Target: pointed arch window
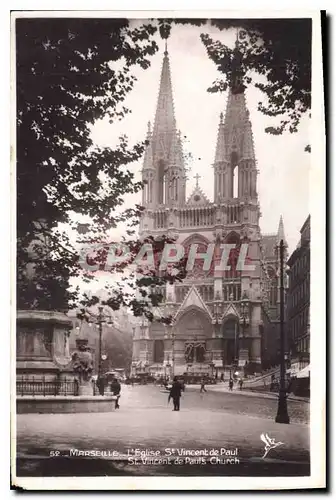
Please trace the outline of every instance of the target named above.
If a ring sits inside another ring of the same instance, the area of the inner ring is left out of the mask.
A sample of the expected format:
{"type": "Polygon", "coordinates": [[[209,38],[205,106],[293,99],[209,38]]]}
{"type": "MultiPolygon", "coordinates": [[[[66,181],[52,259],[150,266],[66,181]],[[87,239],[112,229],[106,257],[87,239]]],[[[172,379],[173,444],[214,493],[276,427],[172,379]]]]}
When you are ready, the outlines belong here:
{"type": "Polygon", "coordinates": [[[152,201],[152,185],[153,183],[152,179],[150,179],[149,184],[149,197],[148,197],[149,199],[148,200],[150,204],[152,201]]]}
{"type": "Polygon", "coordinates": [[[165,169],[164,160],[160,158],[158,165],[158,203],[160,204],[164,204],[166,199],[166,180],[165,169]]]}
{"type": "Polygon", "coordinates": [[[238,234],[236,233],[231,233],[226,240],[225,243],[230,244],[236,244],[235,248],[231,249],[229,256],[228,263],[226,263],[230,266],[230,270],[226,270],[225,273],[225,278],[227,279],[231,279],[238,278],[240,275],[240,271],[237,270],[237,265],[239,256],[240,248],[240,238],[238,234]]]}
{"type": "Polygon", "coordinates": [[[174,180],[174,200],[177,201],[178,199],[178,179],[177,175],[175,175],[174,180]]]}
{"type": "Polygon", "coordinates": [[[143,203],[147,203],[147,183],[144,183],[143,190],[143,203]]]}
{"type": "Polygon", "coordinates": [[[232,175],[233,179],[232,178],[233,190],[233,198],[238,198],[238,165],[237,165],[233,167],[232,171],[232,175]]]}
{"type": "Polygon", "coordinates": [[[268,267],[268,274],[270,282],[270,305],[272,306],[276,306],[277,304],[278,285],[278,281],[275,270],[271,267],[268,267]]]}
{"type": "Polygon", "coordinates": [[[231,157],[231,180],[230,193],[232,198],[238,198],[239,188],[238,190],[239,180],[238,156],[236,151],[233,151],[231,157]]]}
{"type": "Polygon", "coordinates": [[[153,201],[152,198],[153,182],[152,173],[150,173],[149,176],[147,188],[148,188],[147,197],[147,202],[150,203],[153,201]]]}

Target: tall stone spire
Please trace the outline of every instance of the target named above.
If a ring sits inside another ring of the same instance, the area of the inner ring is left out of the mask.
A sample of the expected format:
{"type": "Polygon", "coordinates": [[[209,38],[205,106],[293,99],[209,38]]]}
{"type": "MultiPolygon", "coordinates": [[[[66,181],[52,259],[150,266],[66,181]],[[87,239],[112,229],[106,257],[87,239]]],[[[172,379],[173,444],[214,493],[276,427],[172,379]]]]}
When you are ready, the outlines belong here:
{"type": "Polygon", "coordinates": [[[256,199],[257,195],[256,188],[256,176],[257,172],[256,167],[252,129],[245,97],[245,87],[243,83],[243,75],[241,65],[241,54],[239,50],[239,43],[237,38],[233,53],[232,70],[229,87],[229,90],[224,122],[221,116],[220,121],[214,165],[215,169],[215,198],[217,202],[222,198],[247,197],[256,199]],[[238,193],[234,193],[233,185],[235,176],[238,176],[238,193]]]}
{"type": "Polygon", "coordinates": [[[218,131],[217,141],[215,157],[215,162],[219,162],[224,160],[226,156],[225,142],[224,139],[224,129],[223,112],[221,112],[220,115],[220,121],[218,131]]]}
{"type": "Polygon", "coordinates": [[[150,142],[150,147],[147,147],[144,160],[143,180],[146,180],[153,176],[152,187],[148,189],[149,196],[152,191],[152,196],[149,197],[154,205],[176,205],[185,201],[185,172],[181,136],[177,129],[174,110],[172,83],[168,51],[166,42],[161,72],[160,84],[153,130],[147,138],[150,142]],[[153,170],[153,174],[145,172],[145,164],[147,171],[153,170]]]}
{"type": "Polygon", "coordinates": [[[225,133],[223,111],[220,114],[220,121],[218,131],[214,167],[214,198],[216,203],[221,201],[228,196],[226,186],[227,188],[227,175],[229,163],[226,156],[225,133]]]}
{"type": "Polygon", "coordinates": [[[285,235],[283,219],[282,214],[280,217],[278,229],[277,236],[277,244],[278,242],[279,244],[282,239],[286,245],[286,239],[285,235]]]}
{"type": "Polygon", "coordinates": [[[176,125],[174,109],[172,85],[169,58],[167,49],[167,45],[165,48],[161,74],[160,85],[153,131],[153,153],[156,158],[161,158],[167,161],[169,158],[173,139],[176,134],[176,125]]]}
{"type": "Polygon", "coordinates": [[[144,170],[149,169],[153,169],[154,167],[153,162],[152,141],[152,137],[151,124],[152,123],[148,122],[147,128],[146,143],[147,141],[143,163],[143,168],[144,170]]]}
{"type": "Polygon", "coordinates": [[[153,202],[153,191],[154,173],[153,155],[152,146],[152,138],[151,125],[149,121],[148,124],[146,140],[147,143],[144,156],[142,174],[142,179],[145,183],[142,193],[142,206],[150,206],[153,202]]]}

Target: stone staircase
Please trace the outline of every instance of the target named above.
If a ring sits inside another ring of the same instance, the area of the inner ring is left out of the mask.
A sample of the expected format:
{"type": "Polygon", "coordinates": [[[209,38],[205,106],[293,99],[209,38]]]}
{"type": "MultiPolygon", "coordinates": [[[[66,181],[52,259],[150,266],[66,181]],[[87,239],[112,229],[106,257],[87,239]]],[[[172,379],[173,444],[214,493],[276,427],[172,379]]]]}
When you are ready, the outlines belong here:
{"type": "Polygon", "coordinates": [[[272,376],[274,380],[278,380],[280,376],[280,366],[272,368],[262,374],[252,378],[244,379],[244,389],[257,390],[269,390],[272,380],[272,376]]]}

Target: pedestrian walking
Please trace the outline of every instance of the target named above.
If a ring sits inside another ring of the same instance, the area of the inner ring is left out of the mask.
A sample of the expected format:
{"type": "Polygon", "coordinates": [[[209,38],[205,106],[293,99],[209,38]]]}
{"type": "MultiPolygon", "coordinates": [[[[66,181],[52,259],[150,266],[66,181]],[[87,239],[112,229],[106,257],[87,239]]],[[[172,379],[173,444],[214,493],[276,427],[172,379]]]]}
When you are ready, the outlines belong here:
{"type": "Polygon", "coordinates": [[[231,392],[233,388],[233,380],[234,379],[230,378],[229,383],[229,388],[231,392]]]}
{"type": "Polygon", "coordinates": [[[168,404],[171,398],[173,400],[174,407],[173,411],[179,411],[180,409],[180,401],[182,390],[182,389],[181,385],[176,376],[175,376],[173,380],[173,382],[168,398],[168,404]]]}
{"type": "Polygon", "coordinates": [[[96,384],[98,388],[100,396],[104,396],[105,384],[104,378],[99,376],[97,379],[96,384]]]}
{"type": "Polygon", "coordinates": [[[200,390],[201,394],[203,392],[207,392],[205,388],[205,383],[204,379],[201,379],[201,385],[200,390]]]}
{"type": "Polygon", "coordinates": [[[119,409],[120,407],[119,402],[120,398],[121,386],[119,381],[115,378],[113,378],[111,384],[111,391],[115,397],[116,395],[117,397],[115,401],[115,409],[119,409]]]}
{"type": "Polygon", "coordinates": [[[222,383],[224,380],[224,374],[222,371],[220,379],[222,383]]]}
{"type": "Polygon", "coordinates": [[[239,381],[239,387],[241,391],[242,389],[243,384],[243,380],[241,377],[239,381]]]}

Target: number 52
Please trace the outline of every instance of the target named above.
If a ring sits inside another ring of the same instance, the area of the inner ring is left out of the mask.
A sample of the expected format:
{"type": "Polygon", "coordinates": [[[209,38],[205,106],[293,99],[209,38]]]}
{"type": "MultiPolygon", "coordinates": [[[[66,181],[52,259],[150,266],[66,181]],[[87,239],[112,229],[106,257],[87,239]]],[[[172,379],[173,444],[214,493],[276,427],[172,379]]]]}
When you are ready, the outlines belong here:
{"type": "Polygon", "coordinates": [[[60,451],[56,450],[52,450],[49,452],[49,456],[54,457],[54,456],[58,456],[60,455],[60,451]]]}

